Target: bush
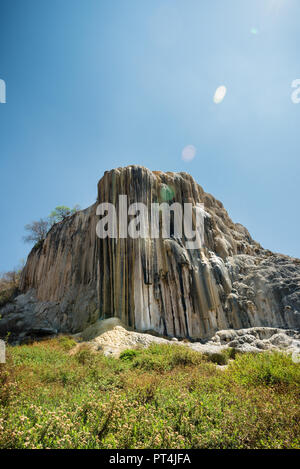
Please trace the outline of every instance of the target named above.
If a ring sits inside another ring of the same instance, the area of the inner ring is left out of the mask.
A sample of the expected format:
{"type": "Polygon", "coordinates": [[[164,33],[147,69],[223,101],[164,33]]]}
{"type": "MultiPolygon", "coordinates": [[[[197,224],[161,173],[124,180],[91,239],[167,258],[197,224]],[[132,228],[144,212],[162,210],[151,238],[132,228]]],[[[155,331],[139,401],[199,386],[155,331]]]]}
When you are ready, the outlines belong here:
{"type": "Polygon", "coordinates": [[[92,351],[90,347],[82,345],[76,353],[75,356],[74,354],[76,360],[82,365],[91,364],[95,361],[96,357],[94,352],[92,351]]]}
{"type": "Polygon", "coordinates": [[[225,355],[229,356],[228,357],[228,359],[235,359],[238,353],[239,353],[237,349],[233,348],[230,347],[230,348],[225,349],[225,355]]]}
{"type": "Polygon", "coordinates": [[[179,366],[194,366],[200,363],[203,359],[201,354],[192,350],[187,347],[179,345],[152,344],[151,346],[146,349],[134,350],[128,350],[122,353],[119,357],[123,360],[128,360],[134,368],[138,368],[146,370],[167,371],[179,366]]]}
{"type": "Polygon", "coordinates": [[[239,354],[231,366],[231,371],[236,381],[243,384],[260,385],[300,385],[300,365],[293,362],[291,356],[280,352],[263,352],[265,353],[247,354],[239,354]]]}
{"type": "Polygon", "coordinates": [[[218,365],[222,366],[228,364],[228,357],[226,353],[222,352],[215,352],[217,353],[207,354],[206,353],[207,360],[218,365]]]}
{"type": "Polygon", "coordinates": [[[119,357],[122,360],[127,361],[131,361],[138,356],[138,352],[137,350],[129,349],[122,352],[119,357]]]}
{"type": "Polygon", "coordinates": [[[133,367],[141,369],[145,371],[152,371],[150,370],[159,371],[163,371],[169,369],[170,369],[169,363],[165,362],[161,357],[159,357],[148,355],[141,355],[136,358],[132,363],[133,367]]]}
{"type": "Polygon", "coordinates": [[[58,339],[58,344],[64,349],[62,350],[68,351],[72,349],[76,344],[76,342],[72,337],[68,336],[60,336],[58,339]]]}

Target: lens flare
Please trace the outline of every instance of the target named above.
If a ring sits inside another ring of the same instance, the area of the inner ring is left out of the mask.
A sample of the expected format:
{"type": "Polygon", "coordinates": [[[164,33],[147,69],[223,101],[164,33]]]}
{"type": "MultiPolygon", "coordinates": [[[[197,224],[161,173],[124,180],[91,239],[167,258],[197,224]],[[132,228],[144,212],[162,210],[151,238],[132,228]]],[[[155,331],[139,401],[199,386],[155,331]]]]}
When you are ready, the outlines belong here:
{"type": "Polygon", "coordinates": [[[223,86],[218,87],[216,91],[215,92],[214,97],[213,99],[215,104],[218,104],[222,102],[225,97],[226,93],[227,93],[227,89],[226,87],[222,85],[223,86]]]}
{"type": "Polygon", "coordinates": [[[193,145],[188,145],[184,147],[182,151],[182,160],[186,162],[190,162],[191,161],[195,158],[196,154],[196,147],[193,145]]]}

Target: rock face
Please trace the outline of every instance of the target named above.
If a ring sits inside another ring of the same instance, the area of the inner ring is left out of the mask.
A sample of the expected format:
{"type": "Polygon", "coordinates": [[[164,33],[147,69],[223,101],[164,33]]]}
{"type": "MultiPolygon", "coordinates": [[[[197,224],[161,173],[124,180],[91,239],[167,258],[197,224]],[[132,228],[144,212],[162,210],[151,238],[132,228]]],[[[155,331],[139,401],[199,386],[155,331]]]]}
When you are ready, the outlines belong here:
{"type": "Polygon", "coordinates": [[[22,296],[0,310],[0,335],[4,335],[9,330],[17,336],[21,333],[29,336],[34,328],[74,332],[80,331],[96,320],[117,317],[126,325],[138,331],[154,331],[164,336],[194,339],[210,339],[218,330],[247,328],[256,326],[290,328],[300,328],[300,260],[273,253],[262,248],[242,225],[233,223],[222,204],[203,190],[187,173],[170,173],[154,172],[139,166],[130,166],[106,172],[98,185],[98,203],[53,226],[43,244],[31,251],[22,275],[21,284],[22,296]],[[171,230],[169,237],[153,239],[150,235],[143,238],[113,238],[99,239],[96,234],[96,226],[99,219],[95,212],[99,202],[111,202],[119,211],[119,195],[127,195],[128,206],[133,203],[142,202],[150,209],[151,203],[178,203],[183,207],[185,202],[193,204],[193,217],[200,204],[204,204],[203,217],[203,245],[201,249],[187,249],[188,240],[184,235],[177,239],[171,230]]]}
{"type": "Polygon", "coordinates": [[[145,333],[140,333],[129,330],[116,318],[110,318],[110,319],[99,321],[90,326],[77,336],[96,351],[100,350],[106,355],[112,355],[118,357],[122,351],[129,349],[146,348],[153,344],[176,345],[182,345],[190,348],[198,352],[210,355],[218,353],[229,348],[233,348],[237,351],[241,353],[249,352],[254,353],[277,350],[283,350],[291,354],[294,361],[300,363],[300,332],[295,330],[264,327],[258,327],[236,330],[223,330],[219,331],[208,341],[204,344],[199,342],[179,341],[175,339],[170,340],[145,333]]]}

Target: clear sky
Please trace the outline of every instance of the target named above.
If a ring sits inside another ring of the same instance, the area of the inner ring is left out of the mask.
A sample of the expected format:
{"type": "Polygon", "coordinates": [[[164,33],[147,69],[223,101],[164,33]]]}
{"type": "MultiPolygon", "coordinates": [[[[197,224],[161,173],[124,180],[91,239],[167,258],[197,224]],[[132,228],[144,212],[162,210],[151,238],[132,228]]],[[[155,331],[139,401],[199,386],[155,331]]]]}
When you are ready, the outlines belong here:
{"type": "Polygon", "coordinates": [[[138,163],[154,170],[189,172],[205,189],[223,202],[233,220],[244,224],[256,240],[269,249],[300,257],[299,236],[300,105],[291,101],[291,82],[300,77],[300,0],[20,0],[0,0],[0,79],[5,80],[7,88],[7,104],[0,104],[0,202],[1,206],[0,257],[0,271],[11,269],[27,256],[30,246],[23,243],[24,224],[48,215],[56,205],[81,205],[82,209],[96,201],[96,183],[107,169],[138,163]],[[182,151],[189,144],[196,148],[196,156],[190,161],[182,160],[182,151]],[[218,86],[226,86],[227,94],[218,105],[212,100],[218,86]]]}

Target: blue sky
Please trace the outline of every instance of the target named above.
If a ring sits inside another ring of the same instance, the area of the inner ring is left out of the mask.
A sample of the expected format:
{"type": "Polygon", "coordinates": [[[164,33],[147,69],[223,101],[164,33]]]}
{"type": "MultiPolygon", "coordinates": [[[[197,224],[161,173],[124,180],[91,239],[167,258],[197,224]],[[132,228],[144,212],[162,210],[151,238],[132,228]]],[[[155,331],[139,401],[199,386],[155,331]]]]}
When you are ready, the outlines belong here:
{"type": "Polygon", "coordinates": [[[299,45],[300,41],[300,2],[295,0],[27,0],[0,0],[0,79],[5,80],[7,88],[7,104],[0,104],[0,202],[1,206],[0,257],[0,272],[11,269],[27,256],[31,246],[23,244],[24,225],[49,214],[55,206],[80,204],[83,209],[96,200],[96,185],[106,169],[132,164],[140,164],[154,170],[189,172],[205,189],[223,202],[233,220],[242,223],[263,246],[278,252],[300,257],[299,236],[300,105],[291,101],[291,82],[300,77],[299,45]],[[191,162],[182,161],[182,149],[187,145],[194,145],[198,151],[191,162]],[[226,85],[227,93],[222,103],[216,105],[213,100],[216,87],[226,85]]]}

